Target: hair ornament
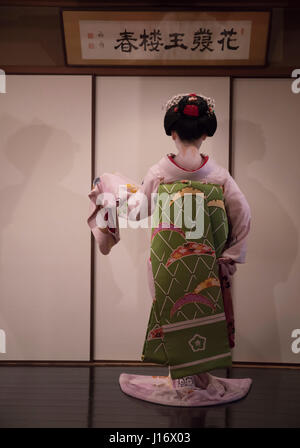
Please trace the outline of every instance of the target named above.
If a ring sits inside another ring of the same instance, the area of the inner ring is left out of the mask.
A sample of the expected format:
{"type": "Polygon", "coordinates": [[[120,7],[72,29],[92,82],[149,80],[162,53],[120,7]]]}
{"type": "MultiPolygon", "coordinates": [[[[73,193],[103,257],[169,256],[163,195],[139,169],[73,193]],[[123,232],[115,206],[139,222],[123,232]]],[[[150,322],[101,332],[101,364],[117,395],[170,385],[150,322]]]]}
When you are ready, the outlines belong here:
{"type": "Polygon", "coordinates": [[[192,93],[192,94],[189,95],[188,101],[196,101],[197,99],[197,95],[192,93]]]}
{"type": "MultiPolygon", "coordinates": [[[[194,93],[188,94],[190,93],[187,93],[183,94],[178,94],[174,96],[165,104],[164,108],[166,112],[171,108],[178,105],[182,98],[187,97],[188,97],[188,101],[196,101],[199,97],[206,101],[208,108],[207,115],[211,116],[214,114],[215,104],[215,103],[214,99],[205,96],[201,94],[197,95],[194,93]]],[[[199,111],[197,106],[195,105],[189,105],[185,107],[184,112],[185,115],[195,116],[199,116],[199,111]],[[198,114],[196,115],[195,109],[190,109],[190,106],[194,106],[197,108],[198,114]]],[[[178,112],[178,107],[174,107],[174,112],[178,112]]]]}
{"type": "Polygon", "coordinates": [[[178,104],[183,97],[190,95],[188,94],[178,94],[174,96],[162,107],[167,111],[172,107],[178,105],[178,104]]]}
{"type": "Polygon", "coordinates": [[[187,115],[195,117],[198,117],[199,115],[199,111],[198,106],[194,105],[186,105],[183,111],[184,114],[187,115]]]}

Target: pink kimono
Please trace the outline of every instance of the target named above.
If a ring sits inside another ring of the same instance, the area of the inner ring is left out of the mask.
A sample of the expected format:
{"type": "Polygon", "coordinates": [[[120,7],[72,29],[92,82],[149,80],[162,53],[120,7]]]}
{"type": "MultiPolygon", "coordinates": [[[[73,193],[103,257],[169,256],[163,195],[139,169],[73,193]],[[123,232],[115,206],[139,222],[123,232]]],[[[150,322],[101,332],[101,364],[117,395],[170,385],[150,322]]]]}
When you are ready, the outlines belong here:
{"type": "MultiPolygon", "coordinates": [[[[231,277],[236,270],[235,263],[245,263],[247,244],[246,239],[250,229],[251,214],[249,205],[244,195],[228,171],[207,155],[202,154],[202,163],[198,169],[188,170],[179,166],[174,159],[174,154],[170,153],[166,155],[156,164],[150,167],[141,185],[129,178],[118,173],[113,174],[105,173],[101,175],[101,180],[89,194],[91,205],[90,215],[87,221],[100,248],[100,242],[106,241],[107,247],[105,253],[109,253],[110,249],[120,240],[117,215],[114,223],[113,217],[115,204],[114,199],[121,201],[128,200],[128,211],[137,210],[136,219],[139,219],[139,210],[146,206],[143,203],[145,194],[148,201],[148,216],[153,211],[151,199],[151,194],[156,192],[160,183],[168,183],[184,179],[218,184],[223,187],[225,206],[229,224],[229,237],[221,258],[218,259],[226,319],[227,321],[230,346],[234,347],[234,320],[231,295],[230,291],[231,277]],[[105,229],[99,229],[96,222],[97,213],[104,206],[96,204],[97,196],[102,192],[111,193],[111,203],[105,204],[106,214],[109,223],[105,229]],[[127,184],[128,188],[123,198],[119,198],[119,185],[127,184]]],[[[154,284],[150,259],[148,259],[148,279],[151,295],[154,299],[154,284]]]]}
{"type": "MultiPolygon", "coordinates": [[[[181,167],[174,161],[174,154],[170,153],[162,157],[160,161],[149,169],[141,185],[129,178],[119,173],[112,174],[104,173],[94,181],[94,187],[89,194],[91,209],[87,222],[98,244],[100,251],[104,254],[108,254],[113,246],[120,241],[120,235],[118,223],[118,216],[122,216],[119,206],[125,202],[127,206],[127,212],[135,211],[135,219],[145,218],[145,207],[147,217],[153,213],[155,204],[150,194],[157,192],[160,183],[169,183],[185,180],[190,180],[221,185],[223,190],[224,201],[229,227],[229,235],[221,257],[217,259],[219,266],[219,275],[224,305],[230,347],[234,347],[234,317],[230,289],[232,276],[236,270],[236,263],[245,263],[246,251],[246,239],[250,229],[251,213],[247,200],[232,177],[227,170],[219,165],[207,155],[202,154],[202,163],[198,169],[190,170],[181,167]],[[97,219],[99,211],[107,222],[102,222],[100,230],[97,219]],[[120,194],[119,185],[125,185],[125,189],[120,194]],[[111,193],[106,197],[101,199],[101,193],[111,193]]],[[[198,388],[191,390],[187,388],[181,392],[174,389],[169,377],[163,377],[121,374],[119,381],[121,389],[126,393],[137,398],[155,403],[179,406],[205,406],[214,404],[227,403],[242,398],[247,394],[252,383],[252,379],[232,379],[218,378],[210,375],[210,385],[205,389],[198,388]],[[226,392],[218,394],[217,391],[220,387],[226,392]]],[[[155,288],[150,257],[148,263],[148,278],[151,295],[155,300],[155,288]]]]}

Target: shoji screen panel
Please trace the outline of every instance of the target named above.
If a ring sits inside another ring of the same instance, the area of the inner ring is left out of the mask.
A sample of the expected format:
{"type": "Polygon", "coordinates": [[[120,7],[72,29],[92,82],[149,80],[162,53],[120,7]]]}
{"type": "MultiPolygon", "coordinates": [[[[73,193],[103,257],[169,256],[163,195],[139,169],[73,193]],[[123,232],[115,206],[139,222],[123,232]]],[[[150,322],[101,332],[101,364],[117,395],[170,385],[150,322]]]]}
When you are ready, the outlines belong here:
{"type": "Polygon", "coordinates": [[[237,345],[234,351],[234,359],[238,361],[281,362],[300,363],[300,354],[293,353],[291,346],[293,340],[291,336],[293,330],[300,327],[299,275],[300,267],[300,254],[299,250],[300,236],[299,224],[300,220],[299,196],[300,190],[299,170],[300,162],[299,142],[300,136],[299,122],[300,110],[300,96],[291,92],[291,79],[239,79],[234,81],[234,127],[233,131],[234,177],[249,200],[252,211],[252,229],[249,237],[247,263],[239,266],[235,275],[234,292],[234,304],[236,316],[237,335],[237,345]]]}
{"type": "Polygon", "coordinates": [[[7,79],[7,94],[1,94],[0,109],[0,131],[1,135],[0,150],[1,219],[0,252],[0,328],[6,332],[7,354],[0,354],[0,360],[89,360],[90,278],[90,233],[86,223],[88,211],[87,194],[90,188],[91,142],[91,78],[84,76],[29,76],[9,75],[7,79]]]}
{"type": "MultiPolygon", "coordinates": [[[[99,77],[97,81],[96,108],[96,174],[100,175],[105,172],[119,172],[140,183],[150,166],[156,163],[161,157],[170,152],[176,152],[176,148],[169,137],[165,135],[163,127],[164,111],[162,107],[170,97],[178,93],[190,93],[194,92],[213,97],[216,102],[216,113],[218,117],[218,129],[214,137],[206,139],[200,150],[215,158],[221,165],[228,166],[229,115],[229,78],[172,77],[99,77]]],[[[112,250],[108,256],[104,256],[97,251],[95,276],[96,308],[96,328],[95,355],[96,359],[115,360],[140,360],[151,304],[151,297],[148,289],[146,261],[150,253],[150,229],[136,228],[121,229],[121,240],[112,250]]]]}

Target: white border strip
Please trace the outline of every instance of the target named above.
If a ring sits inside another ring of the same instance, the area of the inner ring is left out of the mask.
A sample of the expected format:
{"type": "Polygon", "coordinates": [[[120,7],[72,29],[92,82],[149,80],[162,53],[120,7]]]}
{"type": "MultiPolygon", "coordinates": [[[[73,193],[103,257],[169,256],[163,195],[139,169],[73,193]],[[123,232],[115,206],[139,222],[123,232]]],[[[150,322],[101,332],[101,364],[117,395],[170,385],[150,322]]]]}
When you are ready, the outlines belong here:
{"type": "Polygon", "coordinates": [[[197,319],[174,323],[175,324],[167,324],[162,326],[164,334],[165,333],[180,330],[208,324],[226,320],[225,313],[221,313],[219,314],[210,316],[197,319]]]}

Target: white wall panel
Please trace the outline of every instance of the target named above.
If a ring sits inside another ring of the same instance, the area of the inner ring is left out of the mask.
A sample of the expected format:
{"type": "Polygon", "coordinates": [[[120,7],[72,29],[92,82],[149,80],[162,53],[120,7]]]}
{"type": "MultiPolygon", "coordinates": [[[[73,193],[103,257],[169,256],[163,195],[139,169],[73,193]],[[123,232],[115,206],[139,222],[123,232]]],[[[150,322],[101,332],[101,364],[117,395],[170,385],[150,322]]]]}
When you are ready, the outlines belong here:
{"type": "MultiPolygon", "coordinates": [[[[172,152],[176,153],[176,149],[170,137],[165,135],[163,127],[164,111],[162,107],[170,97],[178,93],[201,93],[214,98],[216,102],[216,113],[218,120],[218,128],[214,137],[206,139],[201,148],[201,152],[207,153],[223,166],[228,167],[229,113],[229,78],[177,77],[97,77],[96,112],[96,176],[106,172],[121,172],[140,183],[150,166],[154,164],[167,153],[172,152]]],[[[150,253],[150,229],[129,229],[121,229],[121,240],[108,256],[104,256],[97,251],[95,287],[96,297],[96,334],[95,353],[96,359],[115,360],[140,360],[151,304],[151,298],[148,288],[146,273],[146,261],[150,253]]]]}
{"type": "Polygon", "coordinates": [[[283,362],[300,363],[300,354],[293,353],[291,346],[293,340],[291,336],[293,330],[300,327],[299,275],[300,269],[300,255],[299,251],[300,235],[299,225],[300,217],[299,199],[300,187],[299,173],[300,159],[299,145],[300,133],[299,125],[300,107],[300,96],[291,92],[291,79],[239,79],[234,81],[234,126],[233,130],[234,176],[249,201],[252,212],[252,228],[249,237],[247,263],[238,267],[234,282],[234,302],[237,332],[236,338],[237,344],[234,350],[234,360],[239,361],[270,362],[283,362]]]}
{"type": "Polygon", "coordinates": [[[1,94],[0,109],[0,191],[1,201],[0,244],[0,328],[6,332],[7,354],[0,354],[0,360],[89,360],[90,234],[86,221],[88,211],[87,194],[90,188],[91,141],[91,78],[87,76],[9,75],[7,79],[7,94],[1,94]]]}

